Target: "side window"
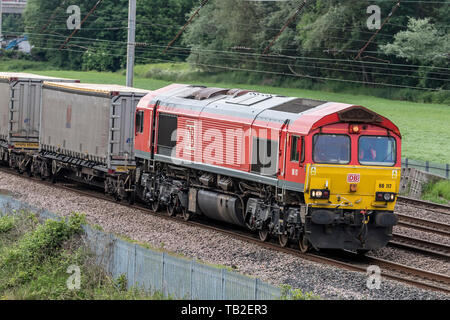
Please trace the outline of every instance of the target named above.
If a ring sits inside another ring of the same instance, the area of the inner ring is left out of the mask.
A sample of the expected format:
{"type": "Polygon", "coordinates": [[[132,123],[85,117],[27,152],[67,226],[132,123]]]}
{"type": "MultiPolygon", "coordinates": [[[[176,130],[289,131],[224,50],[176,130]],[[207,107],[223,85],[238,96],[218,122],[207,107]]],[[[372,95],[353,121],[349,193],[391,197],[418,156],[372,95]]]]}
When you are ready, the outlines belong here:
{"type": "Polygon", "coordinates": [[[158,129],[158,140],[157,144],[158,148],[158,154],[169,156],[172,156],[172,151],[176,146],[177,141],[172,140],[172,135],[177,129],[178,118],[176,115],[161,113],[159,114],[158,129]]]}
{"type": "Polygon", "coordinates": [[[143,133],[144,125],[144,112],[142,111],[138,111],[136,114],[136,118],[135,129],[136,133],[143,133]]]}
{"type": "Polygon", "coordinates": [[[290,160],[293,162],[298,162],[300,158],[300,154],[298,148],[300,140],[298,136],[291,136],[291,153],[290,160]]]}
{"type": "Polygon", "coordinates": [[[301,158],[300,162],[303,163],[304,163],[305,159],[305,139],[302,135],[301,140],[301,158]]]}

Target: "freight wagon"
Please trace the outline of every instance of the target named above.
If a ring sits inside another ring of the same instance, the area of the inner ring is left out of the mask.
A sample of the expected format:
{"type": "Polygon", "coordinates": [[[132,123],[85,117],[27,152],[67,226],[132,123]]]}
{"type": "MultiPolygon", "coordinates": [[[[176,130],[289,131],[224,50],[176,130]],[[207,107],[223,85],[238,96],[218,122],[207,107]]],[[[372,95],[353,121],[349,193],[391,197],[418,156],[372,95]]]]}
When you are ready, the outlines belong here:
{"type": "Polygon", "coordinates": [[[31,155],[38,150],[42,86],[43,81],[50,81],[62,83],[79,82],[78,80],[50,77],[25,73],[6,73],[2,72],[0,75],[0,95],[2,98],[0,101],[0,159],[8,163],[11,167],[15,167],[22,172],[30,169],[31,155]]]}
{"type": "Polygon", "coordinates": [[[134,116],[136,107],[140,99],[150,91],[114,85],[44,82],[42,97],[42,107],[39,149],[41,153],[40,159],[36,159],[34,164],[36,168],[43,168],[43,175],[55,178],[59,175],[64,175],[72,179],[98,186],[104,187],[106,192],[118,198],[123,198],[130,194],[133,189],[133,184],[129,177],[128,173],[135,169],[134,144],[134,116]]]}

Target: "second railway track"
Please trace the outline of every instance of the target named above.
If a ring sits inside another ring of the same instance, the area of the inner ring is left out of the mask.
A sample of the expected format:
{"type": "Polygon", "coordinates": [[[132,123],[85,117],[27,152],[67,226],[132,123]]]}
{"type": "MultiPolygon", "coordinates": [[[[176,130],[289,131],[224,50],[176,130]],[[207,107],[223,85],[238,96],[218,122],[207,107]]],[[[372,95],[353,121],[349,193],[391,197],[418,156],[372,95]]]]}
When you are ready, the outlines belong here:
{"type": "MultiPolygon", "coordinates": [[[[85,187],[80,188],[79,184],[58,183],[54,184],[47,181],[42,181],[37,178],[32,178],[34,182],[45,184],[45,185],[57,187],[86,196],[95,198],[140,210],[158,217],[165,219],[175,220],[181,223],[208,229],[225,234],[241,240],[254,243],[265,248],[294,255],[313,262],[335,266],[349,270],[366,273],[368,265],[378,265],[382,270],[382,276],[389,279],[395,280],[425,289],[438,291],[450,294],[450,277],[446,275],[436,273],[412,267],[382,259],[368,256],[364,257],[339,257],[334,255],[328,256],[324,256],[320,253],[309,253],[303,254],[298,250],[291,247],[281,247],[277,244],[270,242],[262,242],[253,234],[247,231],[240,231],[232,230],[221,225],[206,224],[199,221],[184,221],[181,217],[175,218],[154,212],[148,208],[138,205],[131,205],[125,202],[118,202],[100,192],[91,190],[86,190],[85,187]]],[[[22,176],[14,171],[0,166],[0,171],[18,176],[22,176]]]]}

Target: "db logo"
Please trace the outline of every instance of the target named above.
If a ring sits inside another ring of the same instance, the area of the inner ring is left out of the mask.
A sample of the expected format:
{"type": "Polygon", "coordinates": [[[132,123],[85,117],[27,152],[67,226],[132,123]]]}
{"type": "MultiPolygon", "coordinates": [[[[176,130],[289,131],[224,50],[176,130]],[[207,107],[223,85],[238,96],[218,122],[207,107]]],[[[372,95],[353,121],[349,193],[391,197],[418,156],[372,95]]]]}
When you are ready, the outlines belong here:
{"type": "Polygon", "coordinates": [[[347,178],[347,182],[350,183],[359,183],[360,181],[360,174],[348,174],[347,178]]]}

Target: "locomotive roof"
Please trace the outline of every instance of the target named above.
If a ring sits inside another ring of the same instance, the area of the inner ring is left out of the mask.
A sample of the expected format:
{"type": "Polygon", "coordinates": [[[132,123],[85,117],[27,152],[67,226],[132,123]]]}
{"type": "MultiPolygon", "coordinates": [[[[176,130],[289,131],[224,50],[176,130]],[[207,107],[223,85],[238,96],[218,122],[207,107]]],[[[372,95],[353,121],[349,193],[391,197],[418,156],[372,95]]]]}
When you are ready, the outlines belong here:
{"type": "Polygon", "coordinates": [[[173,84],[153,92],[143,100],[141,105],[153,105],[160,100],[160,105],[167,112],[178,114],[212,116],[218,119],[230,119],[250,124],[255,123],[264,124],[268,127],[281,128],[285,122],[293,130],[302,134],[308,134],[311,130],[327,124],[338,122],[375,122],[379,125],[395,132],[400,135],[398,128],[389,120],[364,107],[355,105],[294,97],[288,97],[261,93],[248,90],[216,88],[211,88],[200,86],[173,84]]]}
{"type": "Polygon", "coordinates": [[[86,93],[108,95],[113,95],[114,93],[125,94],[136,93],[145,95],[151,92],[146,90],[129,87],[111,84],[103,84],[81,83],[70,83],[48,82],[44,82],[44,87],[59,90],[57,89],[86,93]]]}
{"type": "Polygon", "coordinates": [[[62,81],[60,80],[67,81],[74,81],[72,82],[79,81],[79,80],[70,79],[66,78],[62,78],[46,76],[34,74],[26,73],[3,72],[2,72],[0,72],[0,79],[5,79],[10,81],[14,79],[19,80],[31,80],[52,81],[57,81],[55,80],[62,81]]]}

